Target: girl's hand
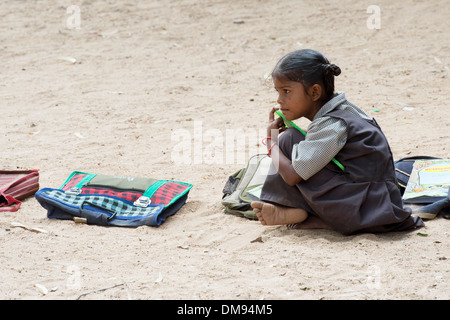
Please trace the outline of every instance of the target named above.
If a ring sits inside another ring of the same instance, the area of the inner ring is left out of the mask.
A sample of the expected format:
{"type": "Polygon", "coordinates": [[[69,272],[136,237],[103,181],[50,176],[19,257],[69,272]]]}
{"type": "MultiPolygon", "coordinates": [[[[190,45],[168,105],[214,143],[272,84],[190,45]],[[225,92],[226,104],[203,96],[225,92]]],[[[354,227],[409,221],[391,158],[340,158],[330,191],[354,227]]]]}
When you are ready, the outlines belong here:
{"type": "Polygon", "coordinates": [[[286,130],[286,127],[284,123],[282,118],[275,119],[275,111],[279,109],[278,107],[274,107],[269,114],[269,123],[267,127],[267,137],[270,138],[270,142],[267,143],[268,153],[272,159],[272,163],[275,167],[280,175],[283,179],[288,185],[293,186],[300,182],[302,179],[297,173],[293,167],[291,161],[285,156],[281,150],[278,145],[278,134],[286,130]]]}
{"type": "Polygon", "coordinates": [[[278,137],[279,133],[284,132],[286,128],[285,126],[282,118],[279,118],[275,119],[275,111],[279,109],[278,107],[273,107],[269,114],[269,122],[267,128],[267,137],[270,137],[272,141],[276,143],[278,141],[278,137]]]}

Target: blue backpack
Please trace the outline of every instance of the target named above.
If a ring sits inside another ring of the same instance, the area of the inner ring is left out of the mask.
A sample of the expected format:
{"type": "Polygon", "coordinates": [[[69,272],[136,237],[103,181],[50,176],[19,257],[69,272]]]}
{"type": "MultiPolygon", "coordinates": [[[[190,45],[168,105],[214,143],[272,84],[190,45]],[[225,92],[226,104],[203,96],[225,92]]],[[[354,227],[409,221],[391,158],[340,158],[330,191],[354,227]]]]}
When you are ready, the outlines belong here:
{"type": "Polygon", "coordinates": [[[34,195],[37,200],[46,210],[48,218],[71,220],[78,222],[107,226],[137,227],[143,225],[158,226],[170,216],[174,214],[185,204],[192,185],[184,182],[169,180],[160,180],[149,178],[144,178],[100,175],[74,171],[67,179],[59,189],[43,188],[34,195]]]}

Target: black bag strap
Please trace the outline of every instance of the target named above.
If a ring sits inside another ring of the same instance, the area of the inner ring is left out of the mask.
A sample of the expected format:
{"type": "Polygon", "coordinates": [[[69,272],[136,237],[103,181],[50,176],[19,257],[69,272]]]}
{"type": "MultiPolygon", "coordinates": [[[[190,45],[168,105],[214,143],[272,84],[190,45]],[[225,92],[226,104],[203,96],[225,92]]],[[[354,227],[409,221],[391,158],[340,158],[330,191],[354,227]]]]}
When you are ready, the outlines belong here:
{"type": "Polygon", "coordinates": [[[404,161],[412,161],[419,160],[436,159],[440,159],[440,158],[429,156],[412,156],[408,157],[405,157],[400,159],[394,162],[396,163],[404,161]]]}

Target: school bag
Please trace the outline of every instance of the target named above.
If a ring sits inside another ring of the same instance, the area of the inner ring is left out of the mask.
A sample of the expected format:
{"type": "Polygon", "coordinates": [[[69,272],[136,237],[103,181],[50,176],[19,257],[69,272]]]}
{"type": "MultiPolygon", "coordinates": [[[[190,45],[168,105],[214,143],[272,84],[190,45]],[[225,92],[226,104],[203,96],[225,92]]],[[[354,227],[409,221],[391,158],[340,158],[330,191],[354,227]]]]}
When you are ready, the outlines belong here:
{"type": "Polygon", "coordinates": [[[414,199],[405,198],[406,193],[405,192],[413,170],[414,164],[416,161],[427,160],[443,160],[440,158],[429,156],[414,156],[402,158],[394,162],[396,178],[398,186],[402,195],[405,206],[410,207],[414,216],[418,216],[424,219],[433,219],[440,213],[442,213],[443,217],[450,220],[450,186],[446,196],[443,197],[439,196],[425,196],[414,199]]]}
{"type": "Polygon", "coordinates": [[[39,188],[39,171],[35,168],[30,170],[0,170],[0,212],[4,211],[13,212],[19,210],[22,202],[21,200],[33,195],[39,188]]]}
{"type": "Polygon", "coordinates": [[[171,180],[161,180],[150,178],[92,174],[78,171],[74,171],[58,189],[44,188],[35,193],[36,200],[47,210],[47,217],[104,226],[136,227],[144,225],[158,226],[170,216],[176,213],[186,202],[192,184],[171,180]]]}
{"type": "Polygon", "coordinates": [[[252,201],[256,201],[260,199],[261,189],[267,175],[270,174],[271,163],[272,159],[265,154],[258,154],[251,157],[248,161],[245,167],[238,170],[229,177],[223,189],[223,196],[221,202],[224,207],[224,213],[231,214],[256,220],[257,218],[250,205],[252,201]]]}
{"type": "MultiPolygon", "coordinates": [[[[409,180],[413,167],[415,161],[417,160],[436,159],[440,159],[435,157],[429,156],[412,156],[410,157],[405,157],[398,160],[394,162],[395,174],[397,179],[397,183],[402,195],[403,195],[409,180]]],[[[434,201],[429,201],[425,203],[430,203],[434,201]]]]}

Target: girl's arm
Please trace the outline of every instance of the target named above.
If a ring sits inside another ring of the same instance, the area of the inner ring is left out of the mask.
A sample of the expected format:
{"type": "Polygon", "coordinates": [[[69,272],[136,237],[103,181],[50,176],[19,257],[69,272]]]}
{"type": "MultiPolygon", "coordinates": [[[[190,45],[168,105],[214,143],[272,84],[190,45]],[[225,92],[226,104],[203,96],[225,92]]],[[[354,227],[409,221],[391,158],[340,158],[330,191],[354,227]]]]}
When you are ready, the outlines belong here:
{"type": "Polygon", "coordinates": [[[293,186],[300,182],[302,179],[297,173],[293,167],[291,162],[283,153],[280,149],[278,145],[278,137],[279,133],[285,130],[284,124],[281,118],[274,119],[274,112],[279,108],[273,108],[269,115],[269,124],[267,128],[267,137],[270,137],[270,140],[268,140],[267,147],[271,157],[272,161],[278,172],[283,179],[288,185],[293,186]]]}
{"type": "Polygon", "coordinates": [[[274,164],[278,172],[283,179],[288,185],[293,186],[299,183],[302,179],[297,173],[294,169],[291,162],[282,152],[276,143],[271,150],[271,157],[274,164]]]}

